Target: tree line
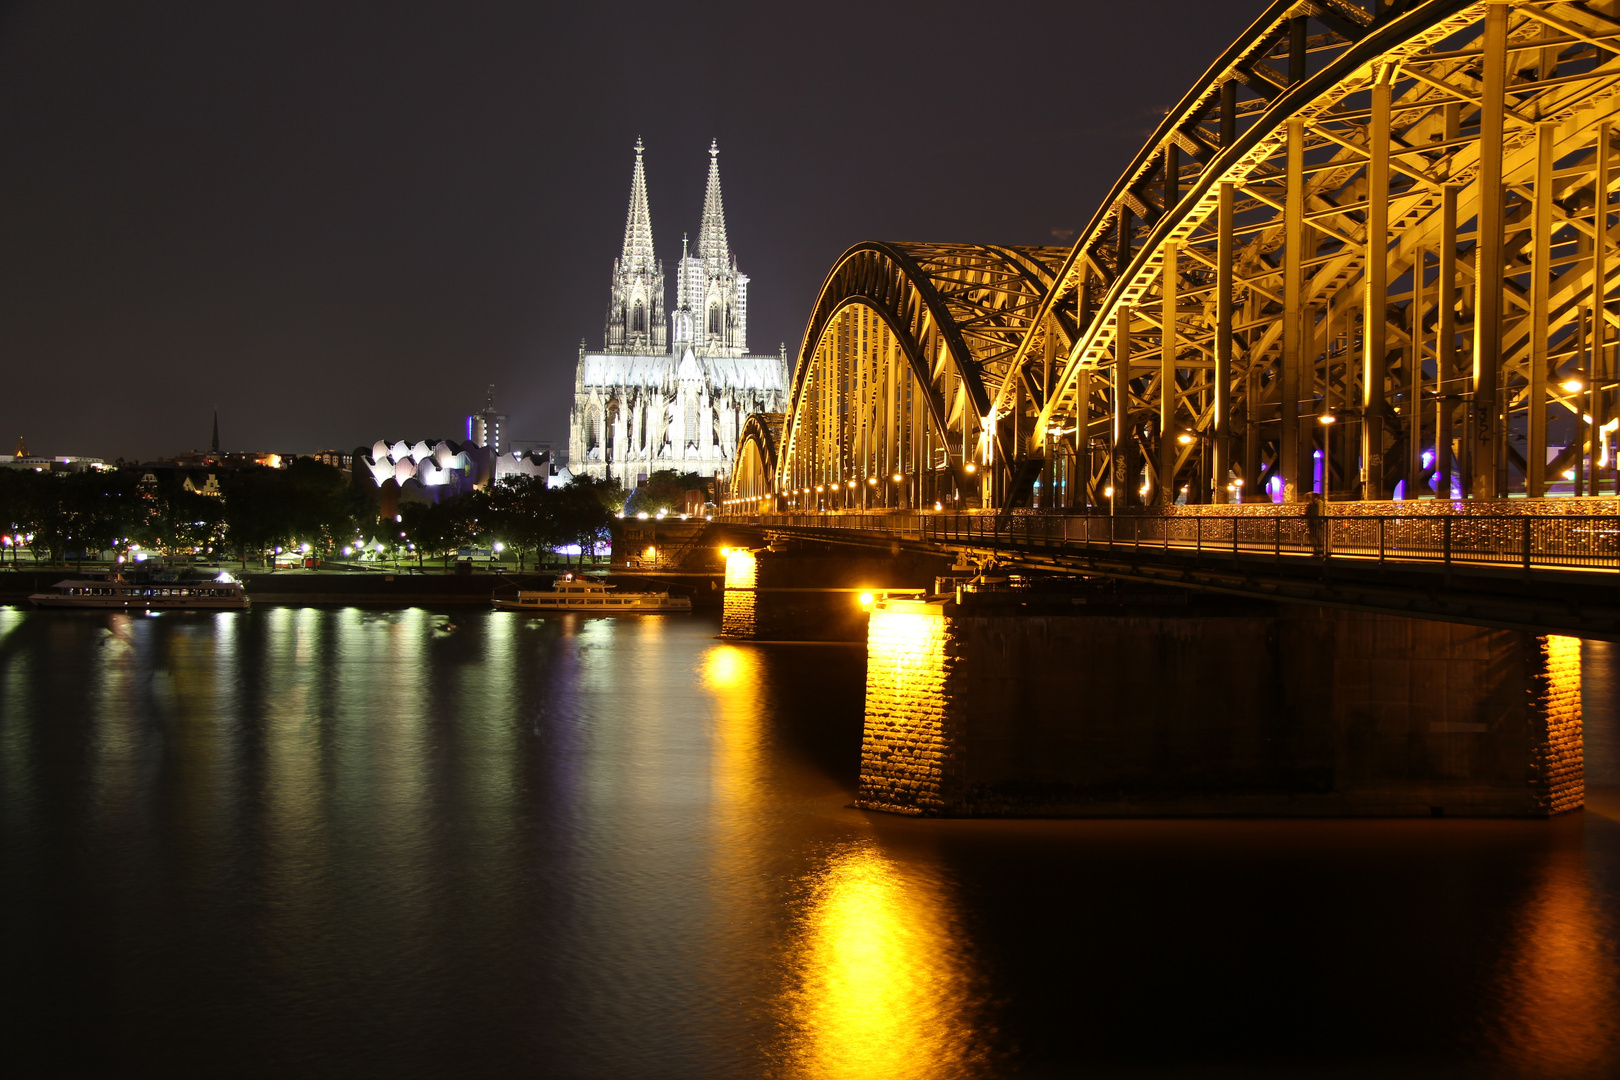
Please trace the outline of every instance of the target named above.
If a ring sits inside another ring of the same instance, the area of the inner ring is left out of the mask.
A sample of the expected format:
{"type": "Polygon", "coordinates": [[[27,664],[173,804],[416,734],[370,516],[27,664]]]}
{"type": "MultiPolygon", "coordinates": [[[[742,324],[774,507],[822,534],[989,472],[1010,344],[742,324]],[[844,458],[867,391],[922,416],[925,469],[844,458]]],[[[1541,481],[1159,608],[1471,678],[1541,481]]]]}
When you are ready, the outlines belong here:
{"type": "Polygon", "coordinates": [[[419,562],[445,556],[466,545],[490,546],[497,540],[523,558],[575,543],[586,553],[608,536],[608,524],[625,502],[619,485],[580,477],[562,488],[548,488],[543,477],[516,476],[435,504],[406,500],[395,519],[380,519],[377,489],[353,484],[345,472],[310,458],[297,458],[285,468],[253,468],[218,472],[220,495],[206,495],[186,489],[184,475],[167,470],[143,484],[139,470],[112,470],[59,474],[0,468],[0,532],[29,547],[36,559],[59,563],[108,551],[127,557],[136,548],[166,554],[214,554],[249,562],[281,549],[300,549],[307,543],[311,554],[330,556],[345,548],[381,545],[388,554],[412,553],[419,562]]]}

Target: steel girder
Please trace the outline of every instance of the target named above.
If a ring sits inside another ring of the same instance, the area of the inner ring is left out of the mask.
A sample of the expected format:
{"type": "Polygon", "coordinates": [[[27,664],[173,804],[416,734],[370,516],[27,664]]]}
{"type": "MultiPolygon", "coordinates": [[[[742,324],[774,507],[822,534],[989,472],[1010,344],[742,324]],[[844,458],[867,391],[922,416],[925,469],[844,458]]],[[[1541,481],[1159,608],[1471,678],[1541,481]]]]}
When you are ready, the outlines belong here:
{"type": "Polygon", "coordinates": [[[1013,438],[985,423],[992,401],[1016,367],[1012,362],[1029,333],[1032,317],[1054,285],[1054,273],[1068,249],[869,242],[847,250],[829,273],[814,308],[799,354],[777,476],[777,490],[794,499],[839,488],[847,505],[852,482],[863,506],[875,497],[886,503],[934,496],[922,475],[941,469],[951,474],[951,488],[960,487],[961,469],[982,443],[989,455],[1014,453],[1013,438]]]}
{"type": "Polygon", "coordinates": [[[1140,490],[1168,502],[1185,486],[1191,501],[1226,501],[1229,475],[1252,491],[1275,476],[1291,501],[1318,482],[1330,492],[1382,499],[1399,482],[1410,496],[1433,484],[1444,497],[1455,482],[1483,498],[1508,494],[1510,462],[1521,463],[1527,492],[1544,494],[1550,469],[1595,482],[1615,370],[1609,305],[1614,175],[1608,134],[1620,101],[1620,21],[1611,4],[1429,2],[1402,4],[1373,22],[1331,4],[1276,4],[1217,67],[1216,77],[1172,114],[1071,254],[1046,307],[1075,310],[1082,330],[1070,349],[1059,384],[1033,427],[1037,436],[1084,414],[1087,432],[1108,429],[1112,475],[1120,475],[1132,433],[1154,479],[1113,483],[1117,501],[1140,490]],[[1566,452],[1548,466],[1549,408],[1569,438],[1566,452]]]}
{"type": "Polygon", "coordinates": [[[822,288],[799,355],[777,489],[807,494],[809,479],[877,470],[867,434],[880,425],[882,356],[863,369],[872,318],[883,324],[936,440],[903,460],[919,469],[951,464],[958,489],[1009,506],[1057,459],[1071,463],[1065,479],[1047,486],[1046,505],[1172,500],[1219,501],[1275,483],[1290,501],[1317,485],[1329,494],[1382,499],[1394,488],[1505,496],[1516,468],[1533,496],[1566,471],[1584,491],[1614,480],[1605,429],[1613,429],[1618,318],[1609,303],[1616,231],[1611,133],[1620,111],[1620,0],[1405,0],[1370,11],[1343,0],[1278,0],[1231,46],[1161,124],[1070,250],[900,244],[859,244],[840,259],[822,288]],[[1548,462],[1552,429],[1566,448],[1548,462]],[[992,467],[966,478],[969,458],[992,467]]]}
{"type": "Polygon", "coordinates": [[[730,497],[747,502],[756,507],[774,494],[779,457],[778,451],[784,427],[785,413],[754,413],[747,418],[742,429],[728,492],[730,497]]]}

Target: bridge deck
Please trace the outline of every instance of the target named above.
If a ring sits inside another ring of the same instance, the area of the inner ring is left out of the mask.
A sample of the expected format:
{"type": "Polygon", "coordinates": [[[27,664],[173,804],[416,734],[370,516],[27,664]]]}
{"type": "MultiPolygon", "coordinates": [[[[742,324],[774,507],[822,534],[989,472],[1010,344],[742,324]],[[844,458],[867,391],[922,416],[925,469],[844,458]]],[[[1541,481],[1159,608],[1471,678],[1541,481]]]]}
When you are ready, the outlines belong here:
{"type": "Polygon", "coordinates": [[[1105,576],[1244,595],[1488,625],[1620,640],[1620,516],[1588,515],[1324,514],[1316,526],[1299,513],[1253,516],[1225,514],[1125,515],[1112,516],[1051,513],[928,513],[891,511],[805,514],[730,515],[722,520],[780,534],[854,544],[891,543],[988,554],[1015,565],[1105,576]]]}

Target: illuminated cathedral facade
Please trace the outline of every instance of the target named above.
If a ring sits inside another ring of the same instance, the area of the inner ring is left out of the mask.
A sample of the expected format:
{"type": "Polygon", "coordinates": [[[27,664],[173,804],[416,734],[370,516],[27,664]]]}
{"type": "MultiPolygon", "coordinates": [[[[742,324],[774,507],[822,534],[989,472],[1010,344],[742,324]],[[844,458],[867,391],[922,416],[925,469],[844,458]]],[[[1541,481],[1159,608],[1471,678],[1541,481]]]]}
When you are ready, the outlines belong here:
{"type": "Polygon", "coordinates": [[[666,469],[709,476],[728,472],[743,422],[751,412],[785,412],[789,373],[784,349],[775,355],[748,355],[746,346],[748,277],[740,272],[728,244],[720,186],[717,145],[711,144],[709,174],[695,251],[683,238],[682,255],[675,272],[675,305],[666,311],[664,273],[653,246],[642,143],[638,139],[622,253],[615,261],[603,351],[591,353],[582,342],[577,367],[568,461],[572,474],[617,480],[629,488],[654,471],[666,469]]]}

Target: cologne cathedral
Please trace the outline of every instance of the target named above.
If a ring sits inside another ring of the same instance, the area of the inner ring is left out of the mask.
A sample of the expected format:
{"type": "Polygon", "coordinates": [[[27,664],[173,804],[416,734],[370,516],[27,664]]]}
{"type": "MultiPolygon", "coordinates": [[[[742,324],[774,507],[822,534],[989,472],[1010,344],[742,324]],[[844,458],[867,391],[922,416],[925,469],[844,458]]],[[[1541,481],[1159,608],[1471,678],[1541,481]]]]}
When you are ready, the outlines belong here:
{"type": "Polygon", "coordinates": [[[708,476],[728,472],[742,426],[750,412],[779,413],[787,409],[788,373],[785,349],[775,355],[746,354],[747,276],[740,273],[728,244],[719,177],[717,145],[711,144],[707,187],[695,251],[684,241],[675,276],[675,304],[666,310],[663,268],[654,251],[641,143],[638,139],[622,253],[615,261],[603,351],[591,353],[582,342],[577,368],[568,462],[571,474],[618,480],[629,489],[654,471],[665,469],[708,476]]]}

